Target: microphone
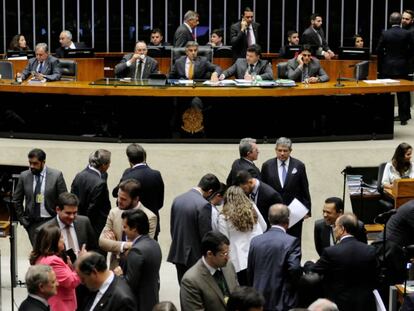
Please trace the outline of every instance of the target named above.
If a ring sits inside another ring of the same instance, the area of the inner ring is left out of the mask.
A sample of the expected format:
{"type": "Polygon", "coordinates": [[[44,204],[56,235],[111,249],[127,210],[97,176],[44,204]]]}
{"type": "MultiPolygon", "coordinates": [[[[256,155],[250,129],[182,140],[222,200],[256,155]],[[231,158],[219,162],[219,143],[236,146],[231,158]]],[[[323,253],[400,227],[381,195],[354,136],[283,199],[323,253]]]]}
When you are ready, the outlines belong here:
{"type": "Polygon", "coordinates": [[[347,173],[351,168],[352,170],[352,166],[349,165],[345,167],[341,172],[341,174],[347,174],[347,173]]]}
{"type": "Polygon", "coordinates": [[[341,69],[338,74],[338,76],[336,84],[333,86],[338,87],[344,87],[344,84],[341,83],[341,69]]]}
{"type": "Polygon", "coordinates": [[[394,215],[397,211],[396,209],[392,209],[388,211],[380,214],[375,217],[374,219],[374,223],[379,224],[384,224],[390,219],[392,215],[394,215]]]}

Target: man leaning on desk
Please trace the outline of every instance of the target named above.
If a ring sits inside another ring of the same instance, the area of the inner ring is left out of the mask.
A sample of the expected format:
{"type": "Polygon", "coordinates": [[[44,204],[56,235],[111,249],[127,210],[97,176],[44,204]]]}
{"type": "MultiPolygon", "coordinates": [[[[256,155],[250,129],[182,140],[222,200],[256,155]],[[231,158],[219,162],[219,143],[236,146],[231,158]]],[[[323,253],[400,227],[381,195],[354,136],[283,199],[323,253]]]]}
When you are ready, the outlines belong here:
{"type": "Polygon", "coordinates": [[[138,41],[135,46],[134,53],[131,53],[124,56],[120,63],[115,66],[115,76],[119,78],[123,78],[128,77],[135,80],[148,79],[152,73],[158,73],[158,62],[150,56],[147,56],[147,44],[143,41],[138,41]]]}

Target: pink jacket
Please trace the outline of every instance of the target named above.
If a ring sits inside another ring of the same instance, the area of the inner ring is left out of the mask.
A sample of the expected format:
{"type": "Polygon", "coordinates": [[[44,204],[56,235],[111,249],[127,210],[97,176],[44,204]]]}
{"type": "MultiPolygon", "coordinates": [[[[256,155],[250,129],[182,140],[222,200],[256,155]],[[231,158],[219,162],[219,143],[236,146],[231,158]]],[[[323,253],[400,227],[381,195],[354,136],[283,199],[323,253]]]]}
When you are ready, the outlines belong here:
{"type": "Polygon", "coordinates": [[[71,269],[61,258],[55,255],[51,255],[53,256],[41,257],[37,260],[36,264],[43,264],[51,266],[54,271],[56,275],[57,280],[59,284],[57,290],[57,295],[50,297],[48,301],[50,305],[52,311],[75,311],[77,307],[77,303],[75,289],[80,283],[80,279],[76,272],[71,269]]]}

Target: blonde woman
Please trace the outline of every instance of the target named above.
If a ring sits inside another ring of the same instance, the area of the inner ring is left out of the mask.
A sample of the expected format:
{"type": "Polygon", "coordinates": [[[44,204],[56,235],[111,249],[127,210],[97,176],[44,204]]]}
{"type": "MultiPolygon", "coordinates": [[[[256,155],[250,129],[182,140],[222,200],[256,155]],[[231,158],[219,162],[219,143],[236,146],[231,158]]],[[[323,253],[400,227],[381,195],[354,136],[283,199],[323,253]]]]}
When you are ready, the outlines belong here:
{"type": "Polygon", "coordinates": [[[257,207],[246,195],[241,187],[237,186],[230,186],[226,192],[224,198],[224,203],[222,211],[219,216],[219,220],[218,227],[220,232],[227,236],[230,241],[230,259],[235,267],[240,285],[247,285],[247,275],[246,271],[247,267],[247,259],[249,250],[250,242],[252,238],[263,233],[267,227],[266,223],[257,207]]]}

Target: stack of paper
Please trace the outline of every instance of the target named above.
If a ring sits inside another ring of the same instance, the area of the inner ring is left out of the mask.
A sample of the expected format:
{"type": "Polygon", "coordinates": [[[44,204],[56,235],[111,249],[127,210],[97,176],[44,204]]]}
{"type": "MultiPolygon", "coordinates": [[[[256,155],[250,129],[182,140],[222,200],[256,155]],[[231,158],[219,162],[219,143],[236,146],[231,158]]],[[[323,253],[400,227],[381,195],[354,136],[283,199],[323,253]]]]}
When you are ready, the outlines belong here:
{"type": "Polygon", "coordinates": [[[275,81],[278,86],[288,86],[286,87],[296,86],[296,84],[294,80],[288,79],[278,79],[275,81]]]}

